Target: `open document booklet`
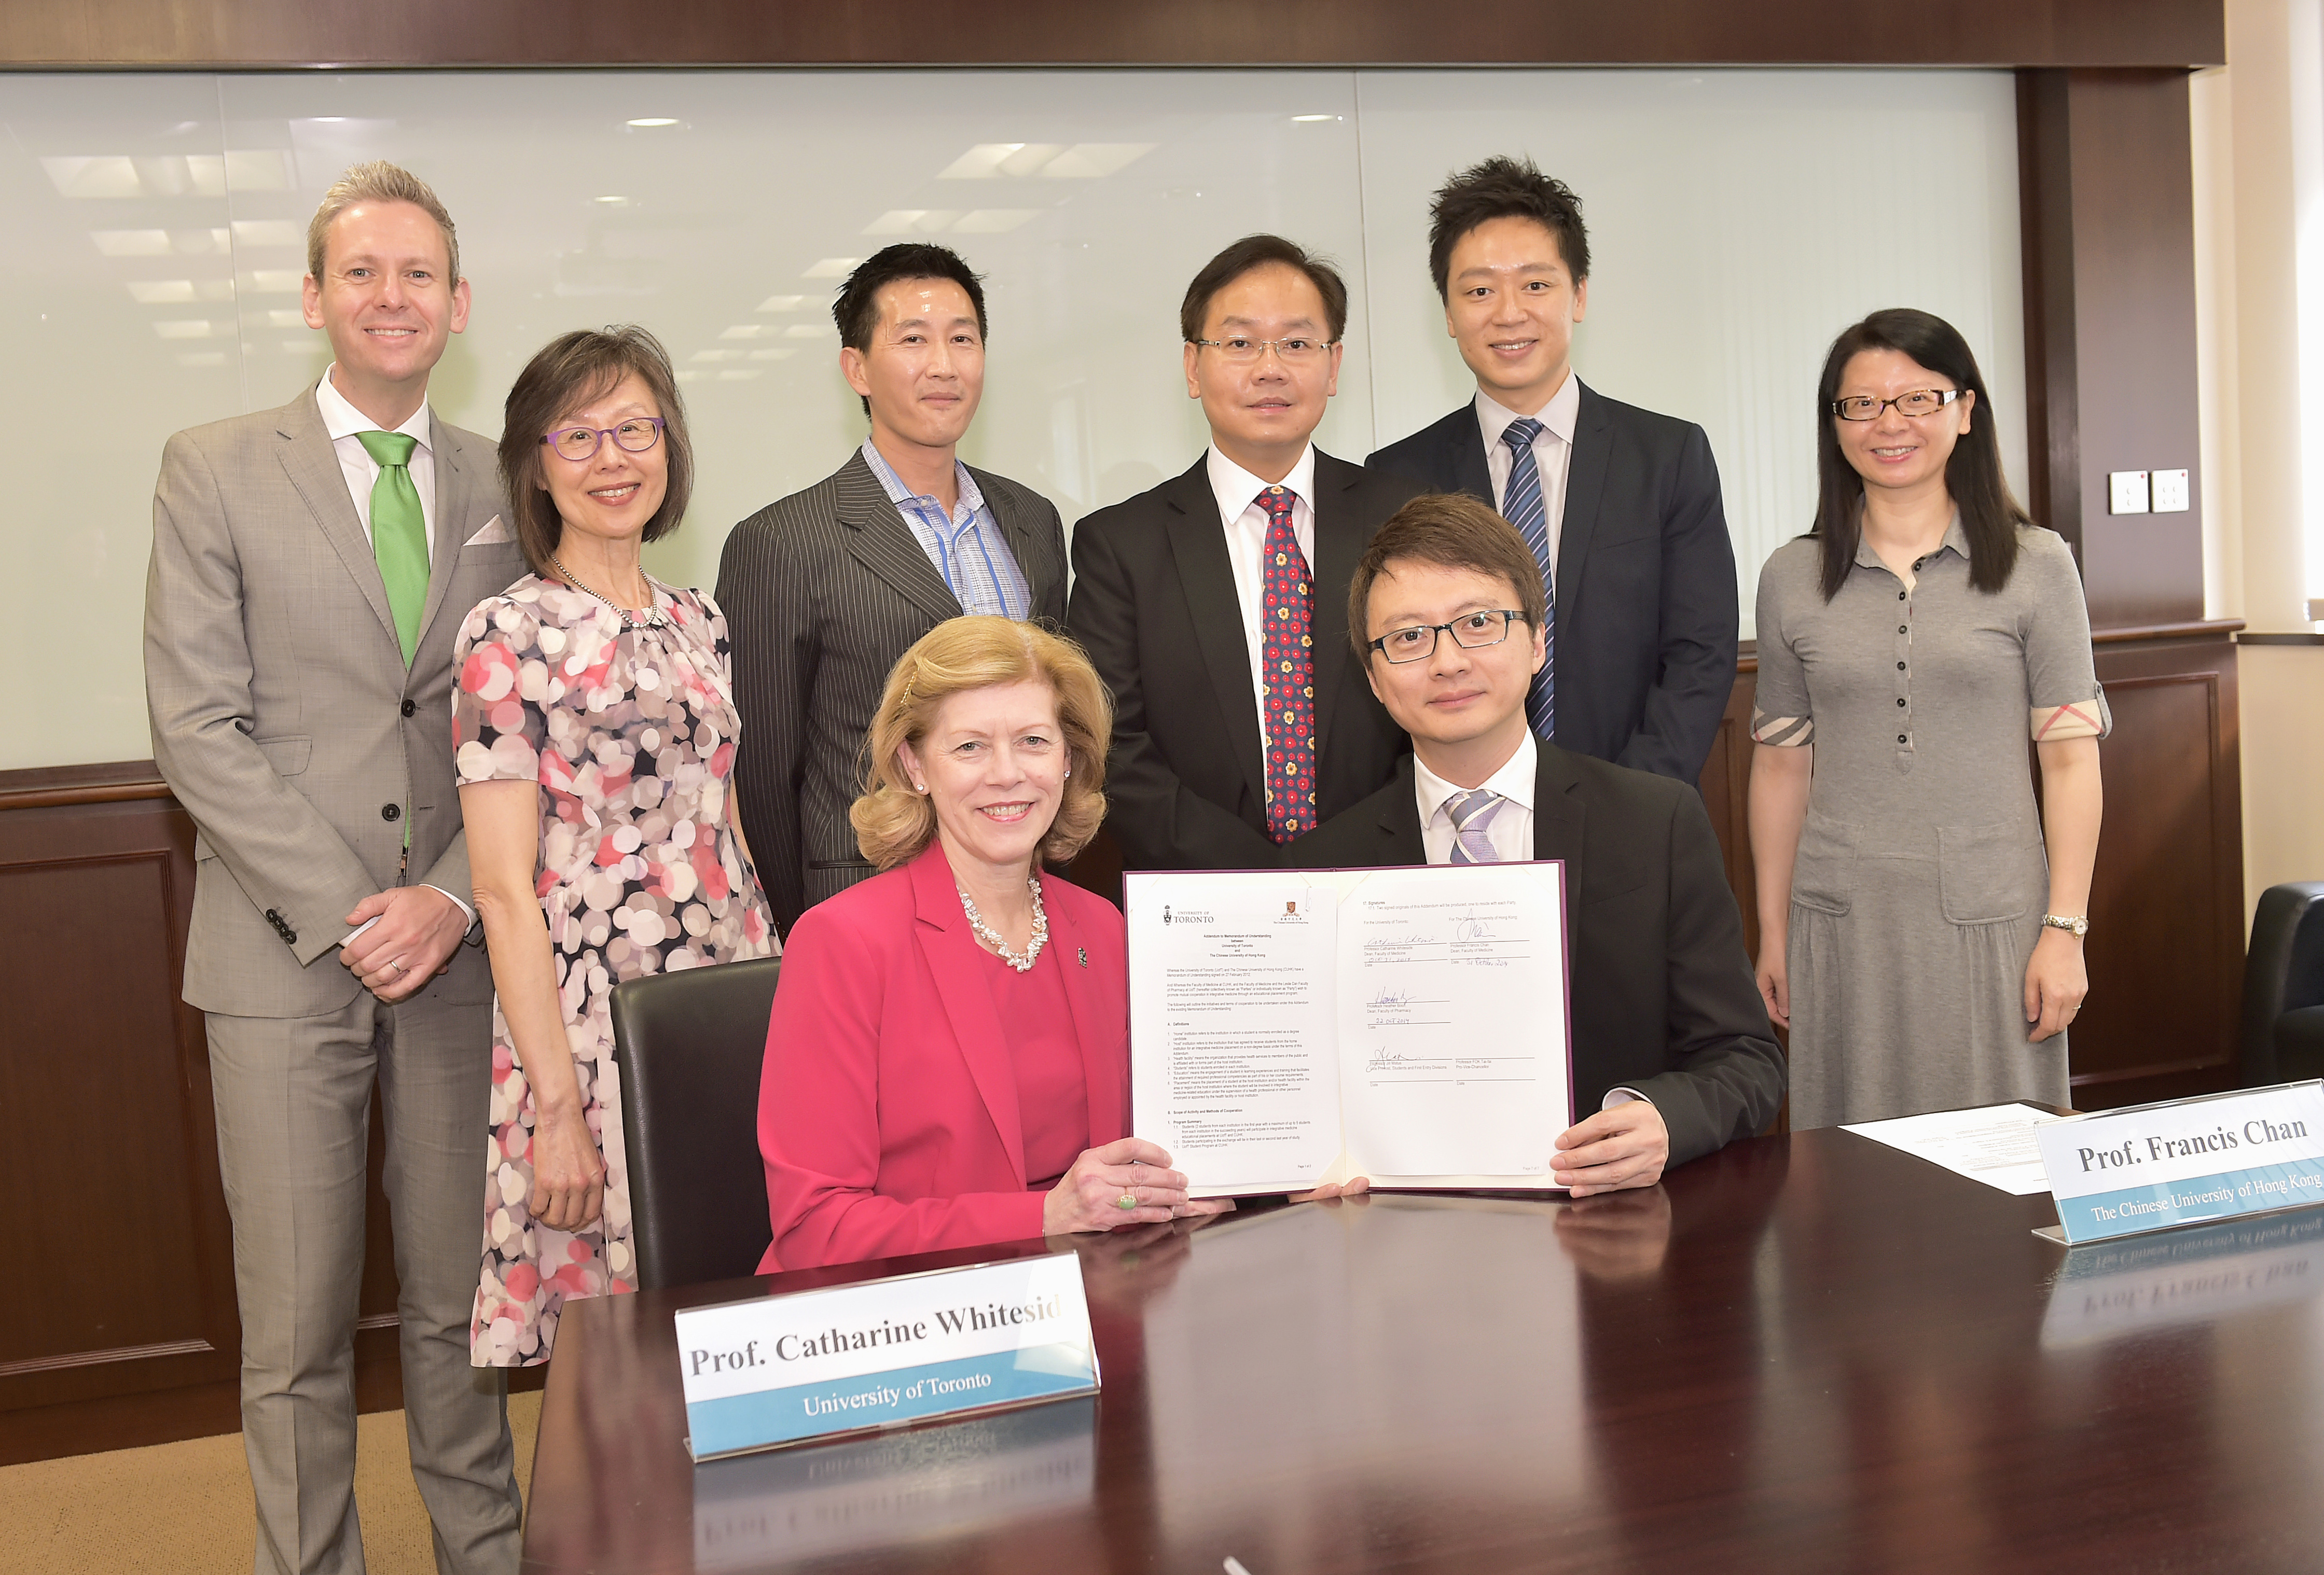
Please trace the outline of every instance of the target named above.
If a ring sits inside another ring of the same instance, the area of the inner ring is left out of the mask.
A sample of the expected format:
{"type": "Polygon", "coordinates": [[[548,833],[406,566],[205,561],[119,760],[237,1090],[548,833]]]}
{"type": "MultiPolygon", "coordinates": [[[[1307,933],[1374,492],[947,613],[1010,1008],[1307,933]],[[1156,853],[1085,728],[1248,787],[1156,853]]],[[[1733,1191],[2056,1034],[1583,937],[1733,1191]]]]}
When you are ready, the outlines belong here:
{"type": "Polygon", "coordinates": [[[1551,1189],[1554,1140],[1572,1121],[1563,864],[1552,861],[1293,872],[1135,872],[1126,875],[1134,1133],[1165,1147],[1197,1197],[1299,1191],[1362,1174],[1379,1187],[1551,1189]]]}

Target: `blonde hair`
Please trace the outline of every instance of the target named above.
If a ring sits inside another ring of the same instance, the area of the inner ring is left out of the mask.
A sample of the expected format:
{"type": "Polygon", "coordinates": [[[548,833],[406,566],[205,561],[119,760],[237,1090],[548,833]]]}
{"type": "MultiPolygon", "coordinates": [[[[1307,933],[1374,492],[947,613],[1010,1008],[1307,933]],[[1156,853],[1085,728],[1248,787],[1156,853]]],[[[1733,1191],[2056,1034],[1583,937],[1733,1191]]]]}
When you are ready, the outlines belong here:
{"type": "Polygon", "coordinates": [[[908,780],[899,759],[900,746],[921,744],[945,700],[963,692],[1022,682],[1043,682],[1052,690],[1068,755],[1069,773],[1064,780],[1059,807],[1038,850],[1042,860],[1059,865],[1068,861],[1094,836],[1104,816],[1103,775],[1112,719],[1111,697],[1080,646],[1036,624],[991,615],[956,617],[937,625],[904,653],[892,668],[866,740],[862,793],[850,809],[862,857],[882,871],[905,862],[925,851],[937,831],[933,804],[908,780]]]}
{"type": "Polygon", "coordinates": [[[383,160],[353,165],[327,190],[307,228],[308,272],[320,283],[325,275],[327,237],[331,224],[347,208],[362,202],[406,202],[420,207],[438,225],[447,249],[448,287],[461,279],[456,228],[446,208],[426,181],[383,160]]]}

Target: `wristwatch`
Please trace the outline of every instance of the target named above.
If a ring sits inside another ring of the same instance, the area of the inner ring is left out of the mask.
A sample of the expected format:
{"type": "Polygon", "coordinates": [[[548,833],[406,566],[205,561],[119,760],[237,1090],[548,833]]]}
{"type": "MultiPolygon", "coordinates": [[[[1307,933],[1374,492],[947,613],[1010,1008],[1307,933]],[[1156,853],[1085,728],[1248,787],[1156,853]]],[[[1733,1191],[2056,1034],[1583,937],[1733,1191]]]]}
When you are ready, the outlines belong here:
{"type": "Polygon", "coordinates": [[[2079,938],[2086,935],[2090,926],[2086,916],[2064,916],[2044,913],[2042,922],[2044,926],[2069,931],[2079,938]]]}

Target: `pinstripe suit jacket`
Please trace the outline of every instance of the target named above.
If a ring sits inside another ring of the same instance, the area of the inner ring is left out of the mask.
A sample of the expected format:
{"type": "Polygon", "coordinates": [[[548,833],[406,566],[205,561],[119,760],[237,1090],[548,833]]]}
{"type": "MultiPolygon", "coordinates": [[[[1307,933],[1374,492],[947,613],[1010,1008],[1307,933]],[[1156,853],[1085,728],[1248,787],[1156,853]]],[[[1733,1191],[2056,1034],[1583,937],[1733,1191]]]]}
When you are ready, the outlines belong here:
{"type": "MultiPolygon", "coordinates": [[[[364,898],[402,882],[425,882],[464,896],[472,889],[454,771],[451,712],[453,639],[470,609],[526,572],[513,532],[491,527],[502,504],[491,440],[430,418],[437,484],[429,581],[414,663],[405,668],[382,577],[310,389],[289,405],[178,433],[167,443],[158,480],[144,622],[144,669],[155,761],[198,827],[196,886],[184,995],[197,1009],[244,1017],[308,1017],[345,1007],[361,985],[329,956],[348,929],[344,918],[364,898]]],[[[447,976],[422,993],[466,1003],[489,999],[492,981],[482,948],[457,948],[447,976]]]]}
{"type": "MultiPolygon", "coordinates": [[[[881,695],[895,661],[929,629],[964,611],[859,452],[826,480],[764,508],[734,528],[724,547],[715,595],[727,616],[742,728],[734,778],[751,852],[779,927],[786,934],[803,910],[873,873],[862,858],[847,812],[861,790],[862,751],[881,695]]],[[[1062,627],[1065,608],[1066,560],[1062,522],[1054,504],[1020,484],[971,467],[1031,591],[1033,618],[1062,627]]]]}

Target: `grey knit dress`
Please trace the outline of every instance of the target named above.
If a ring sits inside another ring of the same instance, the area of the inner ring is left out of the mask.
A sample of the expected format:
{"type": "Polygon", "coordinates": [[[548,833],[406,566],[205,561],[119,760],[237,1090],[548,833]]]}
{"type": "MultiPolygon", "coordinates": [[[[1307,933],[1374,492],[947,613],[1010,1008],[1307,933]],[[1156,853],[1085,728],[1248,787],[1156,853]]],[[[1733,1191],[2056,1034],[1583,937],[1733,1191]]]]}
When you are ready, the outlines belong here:
{"type": "Polygon", "coordinates": [[[1805,537],[1785,544],[1765,565],[1757,591],[1758,666],[1753,736],[1762,745],[1814,745],[1812,785],[1793,874],[1787,955],[1791,1012],[1791,1126],[1797,1129],[2028,1099],[2063,1105],[2068,1100],[2067,1035],[2030,1045],[2023,1005],[2023,981],[2048,898],[2048,874],[2027,741],[2104,735],[2111,723],[2094,670],[2083,590],[2064,540],[2046,529],[2019,528],[2019,556],[2007,586],[1995,594],[1970,589],[1968,540],[1957,516],[1938,550],[1917,565],[1912,590],[1865,545],[1831,603],[1819,590],[1819,542],[1805,537]]]}

